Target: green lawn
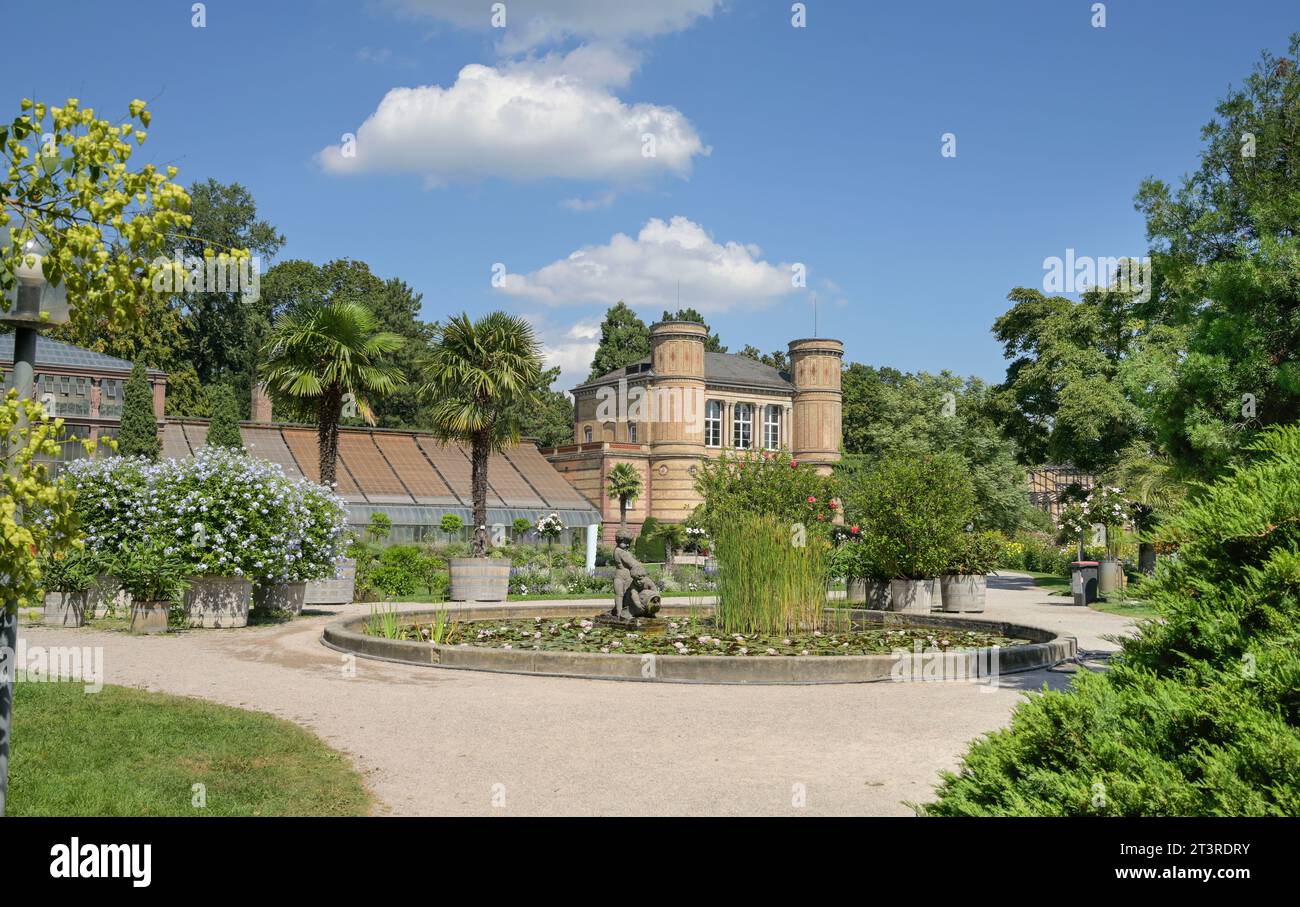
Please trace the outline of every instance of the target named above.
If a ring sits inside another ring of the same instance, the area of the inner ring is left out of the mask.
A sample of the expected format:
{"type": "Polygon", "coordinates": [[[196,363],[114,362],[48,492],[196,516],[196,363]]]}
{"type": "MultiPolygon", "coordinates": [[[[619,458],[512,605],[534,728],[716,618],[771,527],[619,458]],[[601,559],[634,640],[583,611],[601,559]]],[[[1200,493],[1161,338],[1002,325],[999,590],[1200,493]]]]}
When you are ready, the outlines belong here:
{"type": "Polygon", "coordinates": [[[306,730],[273,716],[191,699],[111,686],[90,694],[78,683],[16,683],[8,815],[17,816],[365,815],[372,800],[359,775],[344,758],[306,730]],[[193,806],[196,783],[205,786],[206,807],[193,806]]]}
{"type": "MultiPolygon", "coordinates": [[[[1095,610],[1136,619],[1157,617],[1157,612],[1144,602],[1132,600],[1122,601],[1112,599],[1108,601],[1099,601],[1091,603],[1089,607],[1095,610]]],[[[1070,578],[1052,574],[1021,571],[1034,578],[1035,586],[1047,589],[1053,594],[1071,595],[1070,578]]]]}

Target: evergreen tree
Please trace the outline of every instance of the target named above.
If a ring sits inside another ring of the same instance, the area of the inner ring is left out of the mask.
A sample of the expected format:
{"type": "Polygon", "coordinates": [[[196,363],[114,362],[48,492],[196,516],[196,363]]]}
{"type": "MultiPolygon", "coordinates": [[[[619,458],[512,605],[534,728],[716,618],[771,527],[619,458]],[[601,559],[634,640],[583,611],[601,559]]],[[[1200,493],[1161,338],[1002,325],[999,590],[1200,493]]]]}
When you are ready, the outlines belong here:
{"type": "Polygon", "coordinates": [[[689,307],[683,309],[679,308],[675,313],[664,310],[662,321],[685,321],[703,324],[709,332],[705,342],[705,348],[707,352],[727,353],[727,347],[721,344],[719,335],[711,331],[702,314],[693,308],[689,307]]]}
{"type": "Polygon", "coordinates": [[[601,326],[601,338],[593,360],[589,381],[648,357],[650,353],[649,328],[624,302],[620,301],[608,310],[601,326]]]}
{"type": "Polygon", "coordinates": [[[153,394],[144,364],[137,361],[134,366],[130,378],[125,386],[123,410],[118,438],[118,452],[124,456],[139,456],[155,462],[160,454],[160,445],[153,403],[153,394]]]}
{"type": "Polygon", "coordinates": [[[212,387],[209,392],[210,403],[212,415],[206,438],[206,446],[225,447],[242,451],[244,447],[239,427],[239,410],[235,395],[231,387],[225,384],[220,384],[212,387]]]}

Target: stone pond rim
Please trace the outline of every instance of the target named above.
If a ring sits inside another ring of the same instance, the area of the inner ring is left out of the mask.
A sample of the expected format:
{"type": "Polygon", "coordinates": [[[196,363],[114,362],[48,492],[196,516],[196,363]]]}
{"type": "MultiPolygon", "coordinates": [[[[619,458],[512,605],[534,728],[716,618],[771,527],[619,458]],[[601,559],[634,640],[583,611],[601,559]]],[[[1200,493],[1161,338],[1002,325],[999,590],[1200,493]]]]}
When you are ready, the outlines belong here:
{"type": "MultiPolygon", "coordinates": [[[[323,629],[322,643],[329,648],[367,658],[446,669],[609,680],[730,684],[788,684],[855,683],[891,680],[896,660],[892,654],[821,656],[758,656],[654,655],[651,676],[647,676],[647,655],[444,646],[410,640],[396,640],[364,634],[368,616],[359,615],[332,622],[323,629]]],[[[1025,644],[998,649],[998,673],[1010,674],[1054,666],[1077,656],[1077,639],[1043,629],[1003,621],[853,609],[852,620],[889,626],[910,626],[952,629],[979,629],[996,635],[1030,640],[1025,644]]],[[[593,617],[591,605],[568,605],[547,608],[498,606],[448,608],[447,613],[455,620],[593,617]]],[[[971,665],[987,664],[987,649],[977,649],[956,656],[971,665]]],[[[429,622],[437,612],[429,610],[399,613],[401,621],[429,622]]],[[[660,616],[688,616],[691,609],[684,605],[664,605],[660,616]]],[[[982,676],[983,672],[971,667],[968,677],[982,676]]]]}

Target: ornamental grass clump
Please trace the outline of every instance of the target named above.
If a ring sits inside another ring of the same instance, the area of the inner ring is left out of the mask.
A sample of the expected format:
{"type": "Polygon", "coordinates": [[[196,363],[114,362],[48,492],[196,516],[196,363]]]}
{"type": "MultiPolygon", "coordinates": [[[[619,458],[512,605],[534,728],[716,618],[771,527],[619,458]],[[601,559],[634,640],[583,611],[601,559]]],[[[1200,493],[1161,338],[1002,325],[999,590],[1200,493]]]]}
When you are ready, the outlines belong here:
{"type": "Polygon", "coordinates": [[[718,563],[716,625],[723,633],[756,634],[776,634],[821,628],[826,601],[826,543],[818,537],[808,535],[805,527],[762,515],[738,515],[730,521],[718,521],[714,539],[718,563]]]}
{"type": "Polygon", "coordinates": [[[178,558],[192,575],[240,576],[273,582],[295,582],[333,577],[342,553],[346,515],[344,501],[310,480],[286,478],[279,466],[226,448],[206,447],[191,458],[154,464],[139,458],[88,459],[72,462],[67,469],[68,482],[77,492],[77,508],[88,552],[119,559],[124,553],[156,542],[165,556],[178,558]]]}
{"type": "Polygon", "coordinates": [[[958,774],[945,774],[936,802],[920,810],[929,815],[1097,815],[1294,816],[1300,814],[1300,556],[1300,424],[1268,431],[1246,452],[1251,459],[1228,472],[1157,529],[1156,543],[1177,547],[1177,555],[1161,562],[1154,577],[1141,583],[1141,595],[1159,613],[1159,620],[1143,622],[1103,673],[1077,672],[1069,691],[1036,694],[1015,710],[1010,727],[973,744],[958,774]]]}

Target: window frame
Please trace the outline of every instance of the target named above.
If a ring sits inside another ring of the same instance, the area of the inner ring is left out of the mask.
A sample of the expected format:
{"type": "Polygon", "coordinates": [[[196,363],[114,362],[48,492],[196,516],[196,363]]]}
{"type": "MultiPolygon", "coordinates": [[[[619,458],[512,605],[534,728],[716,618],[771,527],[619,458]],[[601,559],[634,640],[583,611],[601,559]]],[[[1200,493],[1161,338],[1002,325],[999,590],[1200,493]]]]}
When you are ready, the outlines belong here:
{"type": "Polygon", "coordinates": [[[704,426],[704,439],[706,447],[721,448],[723,439],[723,419],[724,407],[721,400],[706,400],[704,426]],[[716,408],[716,416],[709,415],[714,408],[716,408]],[[710,442],[711,436],[717,439],[710,442]]]}
{"type": "Polygon", "coordinates": [[[754,442],[753,428],[754,407],[753,403],[739,402],[733,406],[732,432],[733,448],[740,450],[752,450],[754,442]],[[746,418],[742,418],[742,412],[746,414],[746,418]]]}

